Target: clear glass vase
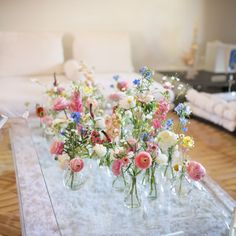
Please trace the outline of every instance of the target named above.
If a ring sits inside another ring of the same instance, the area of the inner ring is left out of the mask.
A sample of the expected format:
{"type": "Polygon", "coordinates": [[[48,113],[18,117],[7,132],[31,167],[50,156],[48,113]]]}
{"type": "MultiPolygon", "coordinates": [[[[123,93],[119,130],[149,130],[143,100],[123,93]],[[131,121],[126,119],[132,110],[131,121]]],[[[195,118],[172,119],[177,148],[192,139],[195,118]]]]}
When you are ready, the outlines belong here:
{"type": "Polygon", "coordinates": [[[149,199],[153,200],[157,198],[157,187],[156,174],[156,170],[155,165],[149,168],[149,172],[148,181],[146,185],[146,195],[148,198],[149,199]]]}
{"type": "Polygon", "coordinates": [[[125,192],[124,205],[128,208],[139,208],[141,205],[141,201],[139,191],[137,184],[137,177],[135,176],[131,176],[130,179],[130,181],[127,187],[125,192]]]}
{"type": "Polygon", "coordinates": [[[172,185],[171,189],[173,194],[179,197],[187,197],[189,195],[193,188],[192,181],[185,176],[184,175],[180,175],[180,176],[176,178],[172,185]]]}
{"type": "Polygon", "coordinates": [[[83,173],[81,172],[74,172],[69,168],[64,171],[63,182],[65,187],[71,190],[75,191],[80,189],[84,183],[85,183],[86,179],[83,173]]]}
{"type": "Polygon", "coordinates": [[[121,175],[119,176],[115,176],[115,177],[112,182],[112,186],[116,191],[120,191],[121,192],[125,190],[127,184],[128,184],[124,177],[121,175]]]}

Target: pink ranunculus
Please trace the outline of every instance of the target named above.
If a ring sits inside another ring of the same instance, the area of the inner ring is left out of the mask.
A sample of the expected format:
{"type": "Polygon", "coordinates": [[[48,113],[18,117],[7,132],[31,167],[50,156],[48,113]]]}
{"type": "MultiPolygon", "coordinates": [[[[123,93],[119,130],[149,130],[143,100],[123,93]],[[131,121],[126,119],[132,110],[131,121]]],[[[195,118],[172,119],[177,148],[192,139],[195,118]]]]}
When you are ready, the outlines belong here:
{"type": "Polygon", "coordinates": [[[162,125],[159,119],[153,119],[153,126],[155,129],[159,129],[162,128],[162,125]]]}
{"type": "Polygon", "coordinates": [[[121,91],[126,91],[128,88],[128,83],[126,81],[122,81],[117,83],[117,88],[121,91]]]}
{"type": "Polygon", "coordinates": [[[64,143],[60,141],[54,141],[51,145],[51,146],[50,150],[51,154],[60,155],[63,153],[64,147],[64,143]]]}
{"type": "Polygon", "coordinates": [[[123,165],[123,164],[122,160],[118,159],[114,160],[114,161],[112,165],[112,171],[115,176],[117,176],[121,175],[121,169],[123,165]]]}
{"type": "Polygon", "coordinates": [[[150,167],[152,163],[152,159],[150,154],[147,152],[143,151],[139,153],[135,158],[135,163],[138,168],[142,169],[146,169],[150,167]]]}
{"type": "Polygon", "coordinates": [[[72,96],[71,99],[69,106],[70,110],[73,112],[83,112],[83,106],[81,97],[79,93],[80,92],[75,91],[72,96]]]}
{"type": "Polygon", "coordinates": [[[113,93],[109,95],[109,99],[112,101],[115,101],[116,102],[120,100],[121,99],[121,95],[117,93],[113,93]]]}
{"type": "Polygon", "coordinates": [[[45,116],[41,118],[40,117],[40,121],[41,123],[46,125],[47,127],[52,125],[53,121],[52,117],[45,115],[47,116],[45,116]]]}
{"type": "Polygon", "coordinates": [[[194,179],[192,180],[198,181],[200,180],[205,176],[206,172],[205,168],[199,163],[195,161],[190,161],[187,166],[187,173],[189,174],[190,178],[194,179]]]}
{"type": "Polygon", "coordinates": [[[53,102],[53,110],[58,111],[60,111],[66,109],[68,107],[68,103],[66,99],[62,97],[60,97],[56,98],[53,102]]]}
{"type": "Polygon", "coordinates": [[[71,171],[75,172],[79,172],[83,169],[84,165],[84,161],[79,157],[77,157],[75,158],[71,160],[70,160],[69,164],[71,171]]]}

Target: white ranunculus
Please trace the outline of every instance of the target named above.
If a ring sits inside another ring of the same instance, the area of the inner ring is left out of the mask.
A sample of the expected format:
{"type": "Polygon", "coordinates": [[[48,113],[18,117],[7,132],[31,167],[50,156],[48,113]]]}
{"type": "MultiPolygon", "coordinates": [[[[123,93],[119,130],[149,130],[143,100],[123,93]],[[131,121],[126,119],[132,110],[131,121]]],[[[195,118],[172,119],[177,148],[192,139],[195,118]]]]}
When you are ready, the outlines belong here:
{"type": "Polygon", "coordinates": [[[156,162],[161,165],[167,165],[168,159],[167,155],[163,153],[159,152],[157,158],[156,157],[156,162]]]}
{"type": "Polygon", "coordinates": [[[176,144],[178,140],[178,135],[168,130],[164,130],[159,133],[157,137],[159,146],[163,152],[166,152],[168,149],[169,148],[175,145],[176,145],[176,144]]]}
{"type": "Polygon", "coordinates": [[[135,100],[133,96],[126,96],[124,97],[120,100],[119,105],[121,108],[128,109],[133,108],[136,104],[135,100]]]}
{"type": "Polygon", "coordinates": [[[93,149],[94,149],[95,153],[99,156],[97,157],[101,157],[100,158],[105,156],[107,152],[106,146],[105,148],[104,146],[100,144],[96,144],[93,149]]]}
{"type": "Polygon", "coordinates": [[[105,119],[102,117],[97,117],[95,121],[96,121],[96,125],[95,123],[96,127],[96,128],[100,128],[100,129],[104,130],[106,126],[105,125],[105,119]]]}

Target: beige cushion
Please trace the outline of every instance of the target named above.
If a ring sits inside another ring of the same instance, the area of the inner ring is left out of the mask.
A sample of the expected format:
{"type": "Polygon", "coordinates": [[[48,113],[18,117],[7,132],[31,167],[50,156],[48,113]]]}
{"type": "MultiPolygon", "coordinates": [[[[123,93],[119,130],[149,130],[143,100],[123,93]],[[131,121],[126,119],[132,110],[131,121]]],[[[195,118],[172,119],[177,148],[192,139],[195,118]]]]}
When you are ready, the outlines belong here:
{"type": "Polygon", "coordinates": [[[62,73],[62,65],[64,61],[63,49],[62,44],[61,36],[56,34],[48,33],[28,33],[6,32],[0,32],[0,77],[6,76],[10,76],[33,75],[48,75],[54,72],[58,73],[62,73]]]}
{"type": "Polygon", "coordinates": [[[87,64],[94,67],[95,71],[100,73],[101,72],[117,72],[115,71],[124,72],[134,72],[132,61],[131,59],[130,44],[128,35],[124,33],[102,33],[94,32],[92,33],[79,33],[74,36],[75,37],[73,45],[73,59],[75,59],[79,62],[82,60],[87,64]]]}

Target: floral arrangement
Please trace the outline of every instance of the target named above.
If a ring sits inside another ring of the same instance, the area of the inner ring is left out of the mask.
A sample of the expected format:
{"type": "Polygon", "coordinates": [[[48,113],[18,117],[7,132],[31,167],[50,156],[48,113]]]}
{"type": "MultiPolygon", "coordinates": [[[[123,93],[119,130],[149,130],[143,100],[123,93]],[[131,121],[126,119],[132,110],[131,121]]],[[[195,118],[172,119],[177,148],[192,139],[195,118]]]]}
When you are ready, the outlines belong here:
{"type": "Polygon", "coordinates": [[[161,173],[165,179],[171,182],[171,188],[178,194],[182,193],[182,183],[184,179],[199,181],[205,176],[205,169],[201,164],[190,160],[189,152],[194,146],[194,139],[186,134],[191,111],[188,105],[184,103],[179,104],[174,110],[179,118],[176,123],[169,115],[171,105],[169,100],[172,84],[168,82],[163,83],[164,91],[154,89],[153,71],[145,66],[140,71],[140,77],[133,80],[133,86],[129,87],[127,82],[121,80],[119,76],[113,76],[114,82],[112,86],[115,90],[108,98],[113,108],[105,112],[102,105],[104,100],[93,83],[87,81],[74,83],[69,92],[60,87],[55,78],[53,89],[47,92],[50,98],[50,106],[46,109],[40,106],[37,107],[37,113],[43,124],[52,129],[55,137],[51,147],[51,153],[55,155],[61,166],[67,169],[64,180],[66,185],[72,189],[77,189],[84,181],[80,172],[85,167],[84,158],[99,159],[99,165],[107,166],[112,172],[114,176],[113,185],[117,190],[125,190],[125,205],[130,208],[140,207],[141,202],[138,185],[144,185],[147,190],[147,197],[151,199],[157,198],[157,173],[161,173]]]}

